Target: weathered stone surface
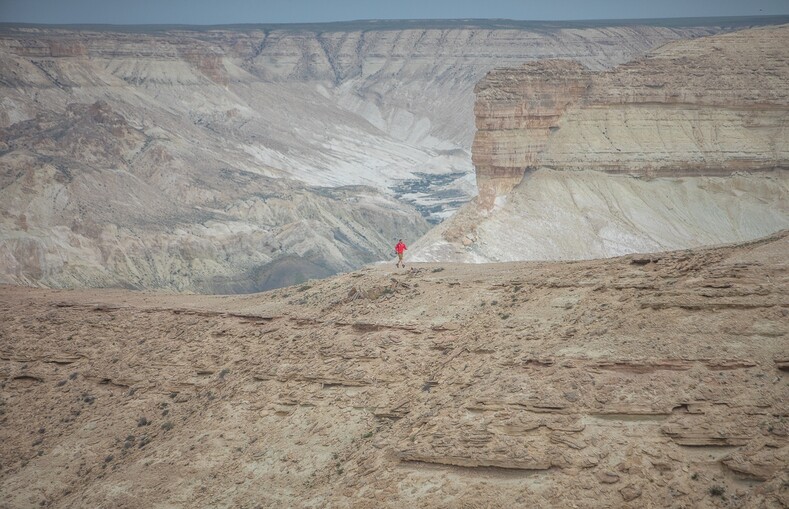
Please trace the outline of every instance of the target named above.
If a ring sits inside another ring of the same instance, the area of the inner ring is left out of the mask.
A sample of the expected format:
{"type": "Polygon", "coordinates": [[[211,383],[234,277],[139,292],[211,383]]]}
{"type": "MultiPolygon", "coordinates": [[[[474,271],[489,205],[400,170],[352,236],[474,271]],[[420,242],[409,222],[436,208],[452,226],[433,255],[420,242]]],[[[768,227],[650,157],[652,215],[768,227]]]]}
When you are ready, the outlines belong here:
{"type": "Polygon", "coordinates": [[[634,265],[631,257],[568,263],[454,264],[409,264],[409,271],[380,266],[256,295],[240,296],[171,295],[115,290],[45,290],[0,285],[0,505],[71,507],[209,506],[328,507],[623,507],[780,507],[785,500],[789,453],[789,389],[786,372],[775,363],[789,352],[789,231],[746,245],[662,253],[650,264],[634,265]],[[710,304],[702,307],[678,305],[690,301],[710,304]],[[571,299],[573,307],[554,305],[571,299]]]}

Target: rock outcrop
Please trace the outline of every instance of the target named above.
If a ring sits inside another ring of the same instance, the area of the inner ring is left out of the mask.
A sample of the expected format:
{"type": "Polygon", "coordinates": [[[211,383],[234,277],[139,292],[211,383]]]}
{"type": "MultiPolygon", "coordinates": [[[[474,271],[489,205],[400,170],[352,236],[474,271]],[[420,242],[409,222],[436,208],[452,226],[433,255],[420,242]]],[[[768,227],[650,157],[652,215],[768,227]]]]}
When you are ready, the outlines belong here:
{"type": "Polygon", "coordinates": [[[496,196],[508,193],[529,169],[548,168],[562,171],[590,170],[650,177],[728,175],[735,172],[789,169],[789,131],[785,125],[789,114],[789,66],[786,62],[789,45],[789,26],[757,29],[669,44],[648,56],[607,71],[592,71],[575,62],[551,61],[530,63],[518,68],[492,70],[477,86],[475,111],[477,131],[472,150],[482,206],[491,208],[496,196]]]}
{"type": "Polygon", "coordinates": [[[360,508],[531,507],[781,507],[789,504],[789,327],[789,237],[785,233],[745,245],[570,263],[454,264],[411,265],[407,271],[385,265],[253,296],[170,295],[104,290],[48,290],[0,286],[0,505],[11,507],[356,507],[360,508]]]}

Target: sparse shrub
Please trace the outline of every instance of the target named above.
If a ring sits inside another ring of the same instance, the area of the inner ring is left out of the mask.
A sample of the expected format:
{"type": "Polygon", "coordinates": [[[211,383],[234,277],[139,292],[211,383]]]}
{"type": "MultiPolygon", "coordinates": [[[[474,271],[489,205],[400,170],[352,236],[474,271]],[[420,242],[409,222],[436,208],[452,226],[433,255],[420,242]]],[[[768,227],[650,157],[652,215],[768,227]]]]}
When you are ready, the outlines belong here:
{"type": "Polygon", "coordinates": [[[65,380],[58,381],[56,385],[57,387],[61,387],[65,385],[67,382],[67,380],[63,379],[65,380]]]}
{"type": "Polygon", "coordinates": [[[114,457],[114,455],[110,454],[111,455],[107,455],[104,460],[105,463],[109,463],[109,462],[113,461],[114,457]]]}
{"type": "Polygon", "coordinates": [[[298,288],[298,289],[299,292],[303,292],[310,289],[312,287],[308,284],[305,284],[298,288]]]}
{"type": "Polygon", "coordinates": [[[161,428],[166,431],[172,430],[174,426],[169,420],[161,425],[161,428]]]}
{"type": "Polygon", "coordinates": [[[143,416],[139,418],[137,422],[138,427],[142,427],[151,424],[151,422],[144,416],[143,416]]]}
{"type": "Polygon", "coordinates": [[[370,431],[366,433],[362,436],[363,439],[367,439],[372,437],[373,435],[373,431],[370,431]]]}
{"type": "Polygon", "coordinates": [[[68,378],[71,380],[75,380],[77,378],[78,374],[78,372],[74,372],[70,374],[68,378]]]}
{"type": "Polygon", "coordinates": [[[437,273],[442,271],[445,269],[442,267],[437,267],[431,270],[432,273],[437,273]]]}
{"type": "Polygon", "coordinates": [[[712,496],[722,497],[723,496],[725,492],[725,488],[722,487],[722,486],[717,485],[713,486],[709,489],[709,494],[712,496]]]}
{"type": "Polygon", "coordinates": [[[511,315],[508,313],[499,313],[500,318],[502,319],[506,319],[510,317],[511,315]]]}
{"type": "Polygon", "coordinates": [[[492,300],[490,304],[495,306],[496,305],[498,304],[498,301],[496,300],[492,300]]]}
{"type": "Polygon", "coordinates": [[[698,473],[693,473],[691,477],[691,479],[695,481],[696,480],[697,480],[699,476],[698,473]]]}
{"type": "Polygon", "coordinates": [[[227,368],[225,368],[221,370],[219,374],[219,379],[223,380],[224,379],[226,375],[230,373],[230,370],[227,368]]]}

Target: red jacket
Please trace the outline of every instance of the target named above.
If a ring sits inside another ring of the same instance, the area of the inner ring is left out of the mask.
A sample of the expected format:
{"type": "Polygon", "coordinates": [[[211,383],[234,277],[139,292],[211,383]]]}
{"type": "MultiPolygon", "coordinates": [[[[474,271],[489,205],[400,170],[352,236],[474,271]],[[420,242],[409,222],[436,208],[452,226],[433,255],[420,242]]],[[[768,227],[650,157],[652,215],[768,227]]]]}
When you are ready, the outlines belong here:
{"type": "Polygon", "coordinates": [[[403,242],[399,242],[395,247],[395,249],[396,253],[400,254],[404,252],[407,248],[405,244],[403,242]]]}

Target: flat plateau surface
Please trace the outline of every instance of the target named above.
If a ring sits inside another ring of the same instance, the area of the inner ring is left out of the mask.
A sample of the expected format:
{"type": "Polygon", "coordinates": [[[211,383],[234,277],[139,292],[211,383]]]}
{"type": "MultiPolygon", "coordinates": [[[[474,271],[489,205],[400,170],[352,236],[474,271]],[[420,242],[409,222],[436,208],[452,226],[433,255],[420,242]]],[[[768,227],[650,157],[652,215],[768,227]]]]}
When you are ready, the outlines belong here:
{"type": "Polygon", "coordinates": [[[0,507],[785,507],[789,502],[789,386],[788,232],[734,246],[576,262],[523,262],[491,265],[415,264],[396,271],[392,263],[265,293],[243,296],[171,295],[113,290],[43,290],[0,285],[0,507]]]}

